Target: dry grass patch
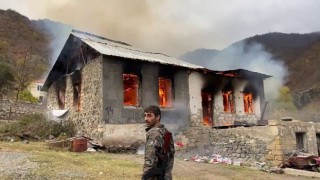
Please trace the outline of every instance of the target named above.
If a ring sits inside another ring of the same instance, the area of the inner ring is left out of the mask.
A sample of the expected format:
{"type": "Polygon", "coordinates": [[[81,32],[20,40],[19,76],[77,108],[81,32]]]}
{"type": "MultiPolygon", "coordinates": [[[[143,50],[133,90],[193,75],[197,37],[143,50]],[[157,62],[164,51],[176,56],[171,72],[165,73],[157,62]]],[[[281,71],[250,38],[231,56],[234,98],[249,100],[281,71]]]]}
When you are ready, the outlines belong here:
{"type": "Polygon", "coordinates": [[[134,162],[126,160],[122,160],[110,158],[108,153],[90,153],[86,152],[80,153],[75,153],[67,151],[54,151],[49,149],[46,143],[32,142],[29,144],[23,144],[20,142],[11,143],[7,142],[1,142],[0,145],[3,151],[7,151],[22,152],[31,153],[30,161],[38,163],[39,167],[31,173],[33,177],[41,178],[46,179],[88,179],[139,179],[141,175],[141,164],[134,162]]]}

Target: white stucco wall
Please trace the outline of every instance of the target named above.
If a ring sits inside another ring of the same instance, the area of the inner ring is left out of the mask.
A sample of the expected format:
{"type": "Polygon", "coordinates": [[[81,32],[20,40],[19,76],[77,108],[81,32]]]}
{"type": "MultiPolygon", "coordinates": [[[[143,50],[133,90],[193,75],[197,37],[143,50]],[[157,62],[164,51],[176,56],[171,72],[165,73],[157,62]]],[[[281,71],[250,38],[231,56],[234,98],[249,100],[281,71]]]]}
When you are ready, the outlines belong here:
{"type": "Polygon", "coordinates": [[[38,86],[41,86],[42,89],[43,83],[44,82],[32,82],[28,88],[31,93],[35,98],[39,99],[40,95],[41,96],[44,98],[46,96],[46,92],[38,90],[38,86]]]}
{"type": "MultiPolygon", "coordinates": [[[[189,85],[190,103],[190,110],[191,114],[198,114],[200,109],[201,111],[202,109],[202,103],[201,90],[204,84],[204,79],[203,75],[197,72],[191,72],[189,76],[189,85]]],[[[201,113],[202,115],[202,110],[201,113]]]]}
{"type": "MultiPolygon", "coordinates": [[[[214,97],[213,111],[214,115],[213,120],[214,120],[214,124],[218,126],[222,125],[233,124],[235,120],[243,122],[257,123],[257,121],[260,117],[261,112],[260,107],[260,102],[259,93],[254,101],[254,113],[250,114],[245,114],[244,109],[243,92],[245,88],[249,82],[248,80],[233,78],[231,81],[234,93],[235,99],[236,113],[225,113],[223,110],[223,98],[222,94],[223,84],[231,79],[226,79],[222,84],[217,81],[216,90],[214,97]]],[[[191,115],[191,122],[195,126],[202,125],[202,119],[203,121],[202,112],[202,101],[201,92],[204,86],[210,78],[209,78],[204,74],[197,72],[191,72],[189,76],[189,84],[190,104],[189,104],[191,115]]]]}
{"type": "Polygon", "coordinates": [[[146,139],[145,124],[99,124],[98,132],[102,133],[103,135],[103,139],[131,139],[132,141],[141,140],[145,141],[146,139]]]}

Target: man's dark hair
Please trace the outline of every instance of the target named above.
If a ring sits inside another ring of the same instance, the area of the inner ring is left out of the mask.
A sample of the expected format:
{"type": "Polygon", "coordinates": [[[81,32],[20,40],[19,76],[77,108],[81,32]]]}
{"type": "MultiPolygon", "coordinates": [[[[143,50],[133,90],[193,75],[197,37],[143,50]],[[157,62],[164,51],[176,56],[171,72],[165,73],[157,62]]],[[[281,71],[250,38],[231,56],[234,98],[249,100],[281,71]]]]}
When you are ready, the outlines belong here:
{"type": "Polygon", "coordinates": [[[151,105],[144,109],[144,112],[149,113],[150,112],[155,114],[155,116],[159,115],[161,118],[161,111],[159,107],[154,105],[151,105]]]}

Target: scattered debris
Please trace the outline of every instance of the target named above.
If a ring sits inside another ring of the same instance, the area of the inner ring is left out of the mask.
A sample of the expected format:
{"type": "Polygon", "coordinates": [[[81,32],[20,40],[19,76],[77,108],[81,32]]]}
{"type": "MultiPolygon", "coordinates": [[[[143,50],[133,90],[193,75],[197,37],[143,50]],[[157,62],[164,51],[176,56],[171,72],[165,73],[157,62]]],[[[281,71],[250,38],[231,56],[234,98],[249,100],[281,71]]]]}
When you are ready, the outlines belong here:
{"type": "Polygon", "coordinates": [[[180,147],[184,147],[183,143],[181,142],[176,142],[176,145],[180,147]]]}
{"type": "MultiPolygon", "coordinates": [[[[183,160],[188,161],[193,161],[201,163],[205,163],[216,164],[221,163],[230,164],[228,165],[233,164],[233,160],[229,159],[231,158],[224,157],[220,155],[214,154],[213,154],[209,156],[202,156],[196,155],[186,159],[183,160]]],[[[236,160],[237,164],[242,164],[237,161],[236,160]]]]}

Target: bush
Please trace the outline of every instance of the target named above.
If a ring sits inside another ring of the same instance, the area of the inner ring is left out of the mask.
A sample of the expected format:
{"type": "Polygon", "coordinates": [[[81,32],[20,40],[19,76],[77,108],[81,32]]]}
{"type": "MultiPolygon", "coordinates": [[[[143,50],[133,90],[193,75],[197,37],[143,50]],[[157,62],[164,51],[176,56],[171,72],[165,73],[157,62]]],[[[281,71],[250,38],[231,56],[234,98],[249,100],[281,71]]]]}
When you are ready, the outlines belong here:
{"type": "Polygon", "coordinates": [[[24,90],[20,92],[19,95],[19,100],[23,101],[27,101],[32,103],[36,103],[40,101],[39,100],[33,96],[29,90],[24,90]]]}
{"type": "Polygon", "coordinates": [[[47,120],[43,115],[37,114],[35,115],[28,115],[24,116],[17,122],[5,125],[0,129],[0,133],[8,133],[14,135],[25,135],[33,137],[37,137],[41,139],[43,139],[48,138],[51,134],[55,137],[57,137],[61,135],[61,134],[65,134],[66,136],[71,137],[75,135],[74,125],[70,123],[66,123],[64,124],[56,122],[57,121],[47,120]]]}

